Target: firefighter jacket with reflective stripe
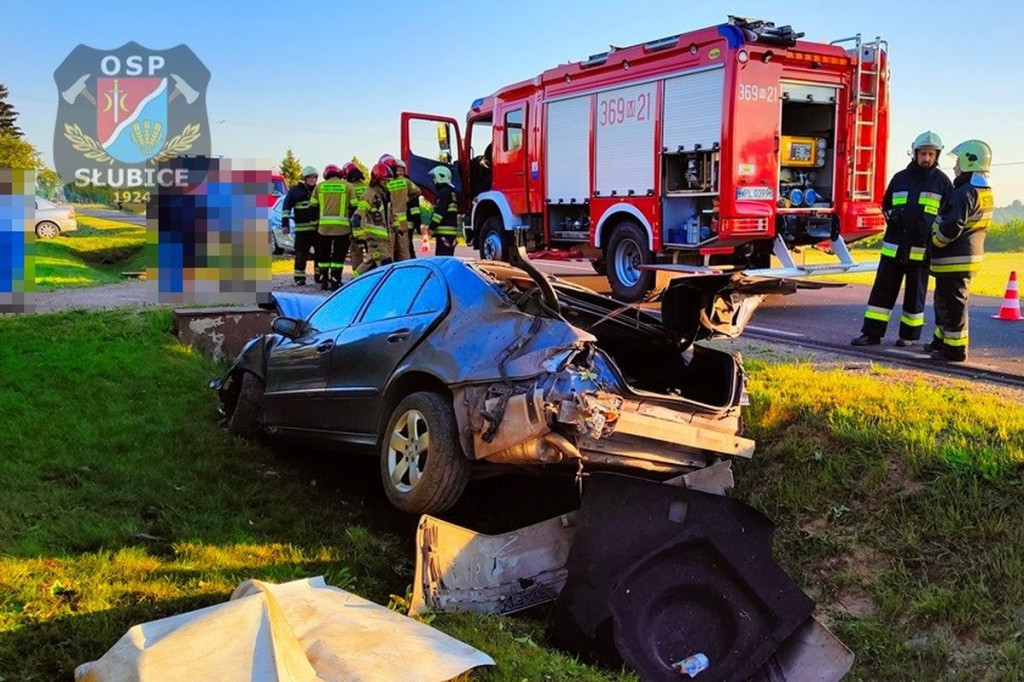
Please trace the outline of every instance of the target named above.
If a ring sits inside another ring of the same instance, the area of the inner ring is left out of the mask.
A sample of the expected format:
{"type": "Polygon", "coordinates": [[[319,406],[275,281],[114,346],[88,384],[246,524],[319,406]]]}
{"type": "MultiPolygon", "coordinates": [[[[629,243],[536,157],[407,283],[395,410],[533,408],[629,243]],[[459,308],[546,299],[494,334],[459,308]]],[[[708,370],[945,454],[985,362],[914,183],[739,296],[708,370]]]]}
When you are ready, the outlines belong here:
{"type": "Polygon", "coordinates": [[[446,236],[457,236],[457,223],[458,205],[454,188],[450,185],[444,184],[436,187],[431,222],[431,230],[435,235],[446,236]]]}
{"type": "Polygon", "coordinates": [[[951,196],[953,189],[951,181],[938,167],[924,169],[912,161],[907,167],[893,176],[885,192],[882,207],[887,219],[887,228],[883,238],[881,257],[897,258],[900,262],[924,262],[932,221],[939,214],[941,207],[951,196]]]}
{"type": "Polygon", "coordinates": [[[328,236],[340,236],[352,233],[350,221],[351,209],[356,203],[354,188],[348,183],[341,179],[333,178],[320,183],[317,187],[309,203],[319,208],[319,233],[328,236]]]}
{"type": "Polygon", "coordinates": [[[419,210],[418,203],[421,192],[417,185],[406,177],[392,178],[387,184],[387,189],[390,195],[393,209],[393,224],[395,228],[404,231],[407,227],[407,218],[415,216],[412,220],[418,221],[419,210]],[[415,211],[412,210],[415,204],[415,211]]]}
{"type": "Polygon", "coordinates": [[[314,230],[318,227],[319,209],[310,204],[313,192],[305,183],[301,182],[290,189],[282,204],[282,216],[291,215],[296,232],[314,230]]]}
{"type": "Polygon", "coordinates": [[[354,235],[356,239],[365,240],[372,239],[384,241],[389,239],[389,227],[393,222],[392,199],[387,190],[379,185],[371,184],[366,188],[357,204],[356,216],[358,217],[360,225],[355,230],[354,235]]]}
{"type": "Polygon", "coordinates": [[[931,274],[937,278],[948,277],[970,277],[977,272],[983,259],[985,234],[991,222],[994,209],[994,199],[987,173],[973,172],[963,174],[956,179],[954,192],[935,221],[932,230],[930,249],[931,259],[931,274]]]}

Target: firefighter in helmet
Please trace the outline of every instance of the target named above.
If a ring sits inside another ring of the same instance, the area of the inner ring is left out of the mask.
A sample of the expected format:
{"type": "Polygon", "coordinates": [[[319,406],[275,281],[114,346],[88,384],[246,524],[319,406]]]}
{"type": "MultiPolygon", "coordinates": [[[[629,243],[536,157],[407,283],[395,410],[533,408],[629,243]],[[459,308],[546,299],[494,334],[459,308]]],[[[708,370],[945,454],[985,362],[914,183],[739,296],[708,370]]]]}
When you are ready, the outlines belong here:
{"type": "MultiPolygon", "coordinates": [[[[366,189],[367,183],[364,173],[354,162],[349,162],[342,169],[347,182],[353,187],[357,203],[350,207],[353,216],[357,208],[358,203],[366,189]]],[[[354,272],[357,269],[364,259],[366,245],[364,240],[356,237],[356,231],[353,229],[353,237],[351,242],[350,251],[351,264],[354,272]]]]}
{"type": "Polygon", "coordinates": [[[389,154],[384,154],[378,162],[384,165],[390,170],[392,177],[388,182],[387,187],[391,200],[393,215],[392,233],[393,233],[394,260],[398,261],[410,259],[413,255],[409,216],[411,210],[410,206],[415,202],[417,209],[413,217],[415,228],[419,230],[419,222],[418,201],[421,193],[417,185],[404,175],[405,169],[404,163],[389,154]]]}
{"type": "Polygon", "coordinates": [[[972,139],[959,144],[950,153],[956,157],[954,188],[952,195],[932,225],[929,247],[931,274],[935,277],[934,308],[936,326],[934,337],[928,347],[933,359],[960,363],[967,360],[969,280],[980,268],[984,253],[985,233],[991,222],[994,209],[994,199],[989,178],[992,154],[990,146],[981,140],[972,139]]]}
{"type": "MultiPolygon", "coordinates": [[[[294,213],[294,268],[293,272],[295,284],[299,286],[306,286],[306,269],[309,256],[315,249],[318,233],[319,209],[311,205],[310,201],[317,184],[318,172],[314,167],[306,165],[301,171],[303,180],[290,189],[282,203],[282,230],[287,234],[291,228],[289,224],[294,213]]],[[[314,277],[316,282],[320,283],[320,271],[317,267],[314,277]]]]}
{"type": "Polygon", "coordinates": [[[408,201],[406,213],[406,223],[408,226],[407,232],[409,250],[411,257],[416,258],[416,252],[413,240],[415,234],[423,231],[420,212],[420,198],[421,192],[418,186],[409,179],[406,164],[400,159],[395,159],[395,173],[398,178],[406,178],[411,188],[415,188],[415,193],[410,191],[408,201]]]}
{"type": "Polygon", "coordinates": [[[952,182],[938,167],[938,157],[944,145],[938,135],[927,130],[916,138],[912,147],[913,159],[906,168],[896,173],[890,181],[883,198],[882,207],[887,226],[883,239],[880,261],[864,315],[860,336],[851,341],[854,346],[878,345],[885,334],[901,285],[905,287],[896,346],[913,345],[920,340],[924,324],[924,311],[928,279],[927,246],[932,222],[952,193],[952,182]]]}
{"type": "Polygon", "coordinates": [[[319,208],[319,237],[316,249],[317,261],[321,278],[321,287],[326,290],[335,290],[341,285],[345,259],[351,238],[351,207],[357,203],[353,187],[346,182],[340,167],[331,163],[324,169],[324,180],[317,186],[310,203],[319,208]]]}
{"type": "Polygon", "coordinates": [[[430,227],[436,242],[435,256],[450,256],[454,255],[458,235],[457,224],[458,205],[450,169],[444,166],[437,166],[430,171],[434,186],[434,201],[430,227]]]}
{"type": "Polygon", "coordinates": [[[391,171],[386,165],[377,162],[371,170],[370,182],[357,204],[355,216],[357,238],[364,240],[366,244],[366,255],[355,272],[355,277],[380,265],[391,263],[393,259],[393,235],[390,230],[393,220],[392,200],[387,189],[388,182],[393,179],[391,171]]]}

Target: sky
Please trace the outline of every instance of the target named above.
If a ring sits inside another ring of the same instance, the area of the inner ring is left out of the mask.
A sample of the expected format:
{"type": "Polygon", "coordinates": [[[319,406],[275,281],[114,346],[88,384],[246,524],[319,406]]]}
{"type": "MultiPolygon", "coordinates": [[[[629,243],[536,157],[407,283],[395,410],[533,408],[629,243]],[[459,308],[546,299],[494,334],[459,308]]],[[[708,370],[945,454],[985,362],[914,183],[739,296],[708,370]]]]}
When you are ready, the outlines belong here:
{"type": "MultiPolygon", "coordinates": [[[[535,76],[548,68],[606,50],[610,44],[625,46],[724,22],[729,13],[791,25],[809,40],[826,42],[860,33],[866,40],[879,35],[888,41],[892,75],[889,174],[906,165],[908,147],[917,134],[929,128],[943,136],[947,151],[964,138],[981,138],[994,148],[993,184],[998,206],[1024,197],[1024,87],[1019,70],[1024,10],[1020,4],[987,0],[871,3],[841,0],[716,2],[589,0],[516,0],[512,2],[383,0],[376,2],[134,2],[88,0],[76,3],[13,0],[4,3],[0,74],[20,115],[19,124],[50,165],[58,96],[52,73],[77,44],[110,50],[132,40],[155,50],[187,44],[212,73],[207,95],[213,154],[237,158],[266,158],[277,164],[290,147],[303,164],[343,163],[354,155],[367,162],[386,152],[398,154],[400,114],[403,110],[445,114],[463,122],[471,102],[508,84],[535,76]]],[[[952,168],[952,157],[944,157],[943,167],[952,168]]]]}

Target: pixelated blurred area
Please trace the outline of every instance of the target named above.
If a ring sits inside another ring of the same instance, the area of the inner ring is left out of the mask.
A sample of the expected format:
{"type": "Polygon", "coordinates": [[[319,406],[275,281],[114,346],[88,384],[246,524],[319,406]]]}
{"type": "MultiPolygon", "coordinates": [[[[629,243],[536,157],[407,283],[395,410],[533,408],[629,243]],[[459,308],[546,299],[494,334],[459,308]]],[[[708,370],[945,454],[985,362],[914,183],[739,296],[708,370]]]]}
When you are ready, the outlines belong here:
{"type": "Polygon", "coordinates": [[[0,168],[0,314],[32,312],[34,308],[32,297],[35,277],[34,268],[35,234],[34,229],[36,174],[34,170],[0,168]]]}
{"type": "Polygon", "coordinates": [[[255,305],[270,302],[272,258],[267,251],[271,177],[270,162],[197,156],[170,159],[159,166],[174,171],[181,182],[172,187],[158,187],[147,209],[147,267],[148,297],[151,303],[178,305],[207,305],[224,304],[255,305]]]}

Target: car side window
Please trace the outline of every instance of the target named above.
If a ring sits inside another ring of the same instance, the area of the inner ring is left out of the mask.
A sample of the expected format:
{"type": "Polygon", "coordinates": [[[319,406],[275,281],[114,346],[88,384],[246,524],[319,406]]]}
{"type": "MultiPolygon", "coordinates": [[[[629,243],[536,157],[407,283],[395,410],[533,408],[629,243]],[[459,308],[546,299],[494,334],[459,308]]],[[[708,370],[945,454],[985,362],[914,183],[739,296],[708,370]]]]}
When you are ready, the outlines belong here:
{"type": "Polygon", "coordinates": [[[444,310],[447,304],[447,295],[444,287],[435,275],[431,275],[420,289],[409,310],[410,315],[436,312],[444,310]]]}
{"type": "Polygon", "coordinates": [[[352,322],[367,297],[382,277],[382,273],[371,273],[362,276],[349,283],[309,317],[308,324],[317,331],[325,331],[345,327],[352,322]]]}
{"type": "Polygon", "coordinates": [[[377,292],[368,307],[361,321],[365,323],[388,319],[407,315],[414,298],[430,274],[429,270],[423,267],[406,267],[393,270],[388,278],[377,292]]]}

